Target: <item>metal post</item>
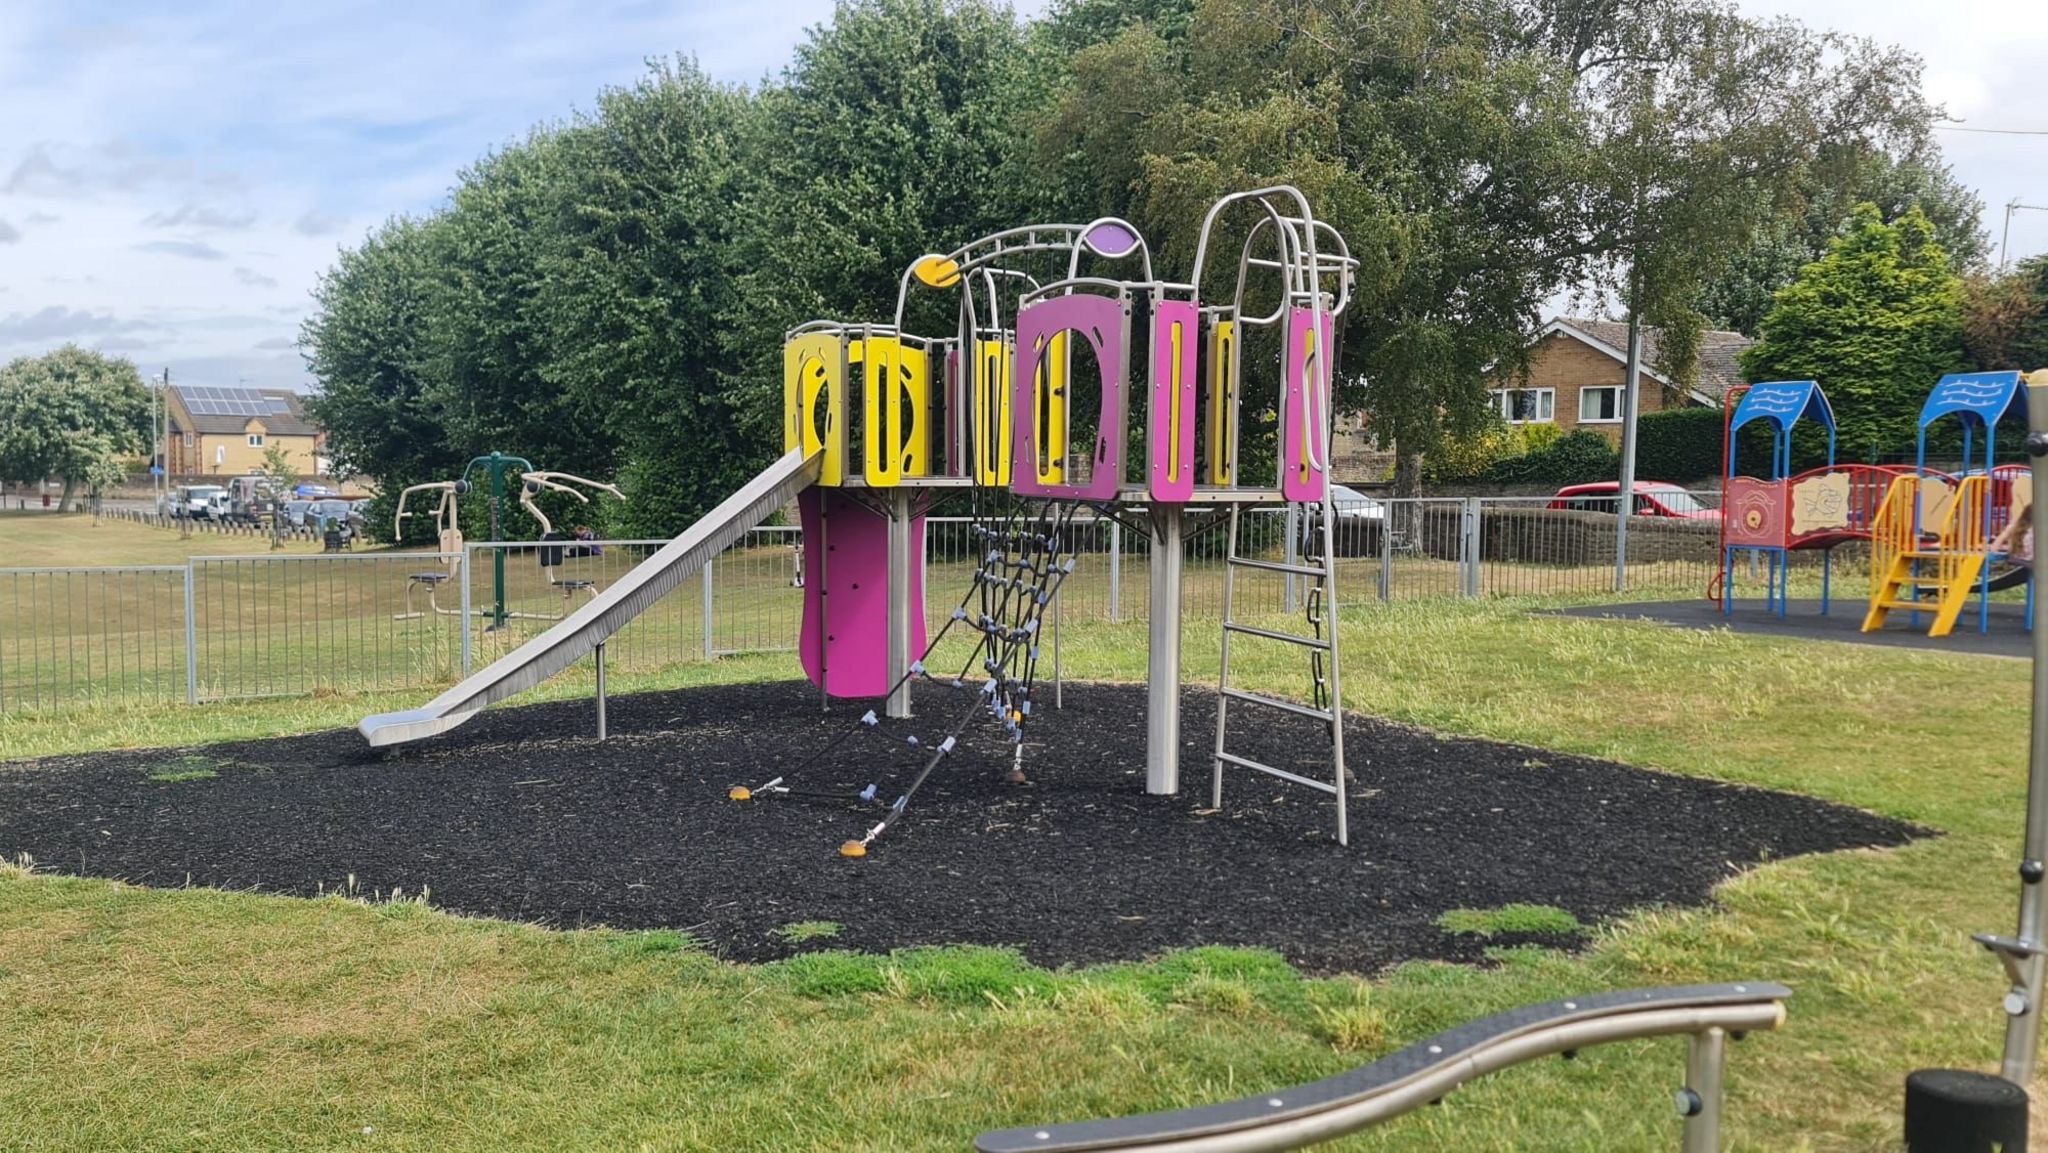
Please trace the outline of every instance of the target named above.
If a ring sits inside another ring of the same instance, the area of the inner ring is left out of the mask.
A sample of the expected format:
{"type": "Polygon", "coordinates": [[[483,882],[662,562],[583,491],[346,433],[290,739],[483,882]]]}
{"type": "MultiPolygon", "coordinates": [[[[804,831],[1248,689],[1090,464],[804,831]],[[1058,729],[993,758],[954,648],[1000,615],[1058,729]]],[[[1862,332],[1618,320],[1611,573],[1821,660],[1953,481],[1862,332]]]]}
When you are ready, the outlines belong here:
{"type": "Polygon", "coordinates": [[[1481,497],[1464,497],[1461,502],[1459,553],[1461,569],[1461,593],[1469,598],[1478,597],[1480,590],[1480,557],[1479,544],[1481,497]]]}
{"type": "Polygon", "coordinates": [[[598,642],[594,649],[594,657],[596,681],[596,705],[597,739],[601,742],[607,739],[607,688],[605,642],[598,642]]]}
{"type": "Polygon", "coordinates": [[[1392,501],[1383,502],[1380,530],[1379,598],[1383,603],[1391,600],[1393,550],[1392,543],[1396,520],[1404,506],[1399,505],[1392,501]]]}
{"type": "MultiPolygon", "coordinates": [[[[1283,548],[1283,561],[1291,565],[1299,563],[1300,505],[1290,501],[1286,506],[1284,515],[1285,541],[1283,548]]],[[[1283,576],[1283,612],[1291,614],[1297,611],[1297,594],[1296,575],[1289,573],[1283,576]]]]}
{"type": "Polygon", "coordinates": [[[1633,493],[1637,431],[1638,387],[1641,362],[1641,327],[1637,300],[1632,292],[1629,319],[1629,333],[1622,401],[1622,421],[1615,543],[1615,592],[1625,592],[1627,588],[1627,535],[1634,504],[1633,493]]]}
{"type": "Polygon", "coordinates": [[[906,677],[912,659],[911,648],[913,606],[911,597],[912,551],[918,545],[912,539],[911,491],[900,487],[890,492],[888,530],[888,557],[886,617],[886,674],[889,684],[897,686],[886,701],[886,715],[892,718],[906,718],[912,715],[910,686],[906,677]]]}
{"type": "Polygon", "coordinates": [[[1121,522],[1112,517],[1109,522],[1109,571],[1108,616],[1111,621],[1121,620],[1121,522]]]}
{"type": "Polygon", "coordinates": [[[1177,503],[1151,506],[1151,527],[1148,690],[1147,792],[1158,796],[1178,793],[1181,676],[1180,659],[1183,540],[1182,509],[1177,503]]]}
{"type": "Polygon", "coordinates": [[[198,685],[196,655],[195,582],[194,561],[188,558],[184,576],[185,651],[186,691],[188,705],[196,705],[198,701],[198,685]]]}
{"type": "MultiPolygon", "coordinates": [[[[2048,629],[2033,630],[2033,668],[2028,789],[2023,854],[2018,872],[2021,882],[2016,951],[1999,950],[2014,985],[2004,1001],[2008,1016],[2001,1075],[2023,1089],[2032,1083],[2038,1050],[2044,986],[2048,963],[2041,952],[2044,924],[2048,922],[2048,886],[2044,886],[2044,857],[2048,857],[2048,629]]],[[[2033,458],[2033,499],[2048,499],[2048,439],[2048,377],[2038,373],[2028,381],[2029,456],[2033,458]]]]}
{"type": "Polygon", "coordinates": [[[471,566],[471,557],[475,546],[465,545],[459,557],[460,601],[460,629],[461,675],[465,680],[471,673],[473,660],[471,566]]]}
{"type": "Polygon", "coordinates": [[[715,622],[715,596],[714,573],[717,555],[706,560],[701,572],[701,611],[702,655],[706,661],[714,660],[717,654],[714,640],[715,622]]]}
{"type": "Polygon", "coordinates": [[[1063,668],[1061,644],[1061,626],[1063,599],[1055,597],[1052,606],[1052,619],[1051,626],[1053,654],[1053,681],[1054,689],[1053,708],[1063,710],[1063,668]]]}
{"type": "Polygon", "coordinates": [[[1716,1153],[1719,1149],[1719,1126],[1723,1094],[1723,1070],[1727,1035],[1721,1027],[1711,1027],[1689,1039],[1687,1060],[1686,1083],[1679,1093],[1681,1114],[1684,1118],[1682,1149],[1685,1153],[1716,1153]]]}

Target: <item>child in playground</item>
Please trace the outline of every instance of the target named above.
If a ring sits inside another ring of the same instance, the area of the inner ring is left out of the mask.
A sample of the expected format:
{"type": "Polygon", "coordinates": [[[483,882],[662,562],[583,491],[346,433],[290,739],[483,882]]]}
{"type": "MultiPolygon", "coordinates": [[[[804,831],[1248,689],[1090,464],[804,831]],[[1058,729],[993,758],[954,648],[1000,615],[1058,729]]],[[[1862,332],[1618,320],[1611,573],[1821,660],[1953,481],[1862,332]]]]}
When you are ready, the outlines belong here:
{"type": "Polygon", "coordinates": [[[2013,563],[2031,568],[2034,537],[2031,522],[2032,505],[2028,504],[2010,517],[2007,524],[1990,544],[1989,552],[1993,555],[2007,555],[2013,563]]]}

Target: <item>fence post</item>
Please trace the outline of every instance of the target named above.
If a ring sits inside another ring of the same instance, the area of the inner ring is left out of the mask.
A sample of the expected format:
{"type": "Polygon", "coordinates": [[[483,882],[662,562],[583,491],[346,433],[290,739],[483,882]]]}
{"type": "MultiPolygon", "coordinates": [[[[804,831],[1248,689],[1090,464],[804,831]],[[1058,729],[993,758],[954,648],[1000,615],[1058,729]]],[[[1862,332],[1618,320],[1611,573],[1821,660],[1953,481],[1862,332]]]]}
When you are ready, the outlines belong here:
{"type": "Polygon", "coordinates": [[[1459,542],[1463,596],[1478,597],[1480,589],[1480,560],[1479,545],[1481,498],[1468,496],[1462,500],[1459,542]]]}
{"type": "Polygon", "coordinates": [[[1379,599],[1383,602],[1391,601],[1393,538],[1401,506],[1390,500],[1382,505],[1381,532],[1378,585],[1379,599]]]}
{"type": "Polygon", "coordinates": [[[714,642],[715,602],[714,570],[717,559],[716,554],[706,561],[701,571],[702,656],[708,661],[716,659],[716,651],[714,642]]]}
{"type": "Polygon", "coordinates": [[[1109,523],[1109,566],[1108,618],[1113,622],[1121,619],[1121,521],[1111,516],[1109,523]]]}
{"type": "Polygon", "coordinates": [[[196,705],[198,701],[198,687],[196,657],[195,580],[195,561],[189,558],[185,569],[183,589],[185,624],[186,692],[188,705],[196,705]]]}
{"type": "Polygon", "coordinates": [[[467,679],[472,670],[472,658],[471,575],[472,571],[471,556],[475,546],[465,544],[459,556],[460,592],[460,666],[462,679],[467,679]]]}

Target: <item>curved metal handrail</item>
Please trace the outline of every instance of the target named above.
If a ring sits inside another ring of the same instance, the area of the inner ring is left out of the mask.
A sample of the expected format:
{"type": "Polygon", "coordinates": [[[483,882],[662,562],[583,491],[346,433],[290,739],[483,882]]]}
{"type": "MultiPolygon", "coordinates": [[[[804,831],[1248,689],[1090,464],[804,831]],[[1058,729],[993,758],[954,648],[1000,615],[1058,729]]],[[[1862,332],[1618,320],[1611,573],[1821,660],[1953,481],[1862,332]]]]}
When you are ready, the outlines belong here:
{"type": "Polygon", "coordinates": [[[1535,1058],[1617,1041],[1672,1035],[1692,1035],[1686,1083],[1677,1096],[1686,1121],[1685,1150],[1692,1153],[1717,1147],[1722,1055],[1726,1036],[1780,1026],[1790,989],[1770,982],[1627,990],[1524,1007],[1465,1024],[1416,1043],[1382,1059],[1330,1078],[1231,1102],[1129,1117],[992,1131],[975,1139],[979,1153],[1098,1153],[1141,1150],[1150,1153],[1248,1153],[1289,1150],[1337,1138],[1427,1105],[1476,1077],[1535,1058]]]}

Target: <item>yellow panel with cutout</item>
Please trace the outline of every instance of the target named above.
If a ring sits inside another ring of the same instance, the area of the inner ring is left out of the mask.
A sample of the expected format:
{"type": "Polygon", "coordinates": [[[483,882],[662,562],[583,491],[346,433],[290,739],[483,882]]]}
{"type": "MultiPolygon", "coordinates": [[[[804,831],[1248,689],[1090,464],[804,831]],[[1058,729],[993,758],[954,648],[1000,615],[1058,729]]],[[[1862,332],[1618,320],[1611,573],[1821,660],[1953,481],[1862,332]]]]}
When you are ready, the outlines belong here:
{"type": "Polygon", "coordinates": [[[863,475],[870,486],[887,487],[897,486],[903,478],[929,475],[929,420],[931,409],[930,356],[925,349],[904,343],[899,337],[872,335],[857,343],[864,346],[858,359],[863,363],[863,475]]]}
{"type": "Polygon", "coordinates": [[[1007,486],[1010,482],[1012,467],[1013,429],[1010,398],[1013,349],[1008,340],[977,340],[968,383],[972,421],[973,475],[975,484],[985,486],[1007,486]]]}
{"type": "Polygon", "coordinates": [[[1235,445],[1235,430],[1232,426],[1235,404],[1236,340],[1235,321],[1218,320],[1213,323],[1209,336],[1209,366],[1205,421],[1205,451],[1209,484],[1228,485],[1234,482],[1235,463],[1230,455],[1235,445]]]}
{"type": "Polygon", "coordinates": [[[1068,409],[1068,332],[1060,331],[1051,335],[1047,354],[1039,358],[1040,369],[1033,387],[1035,454],[1035,470],[1039,484],[1065,484],[1064,468],[1069,444],[1068,409]]]}
{"type": "Polygon", "coordinates": [[[844,483],[847,440],[845,413],[846,342],[838,333],[806,333],[786,341],[784,364],[784,452],[800,448],[806,453],[823,452],[819,484],[836,486],[844,483]]]}

